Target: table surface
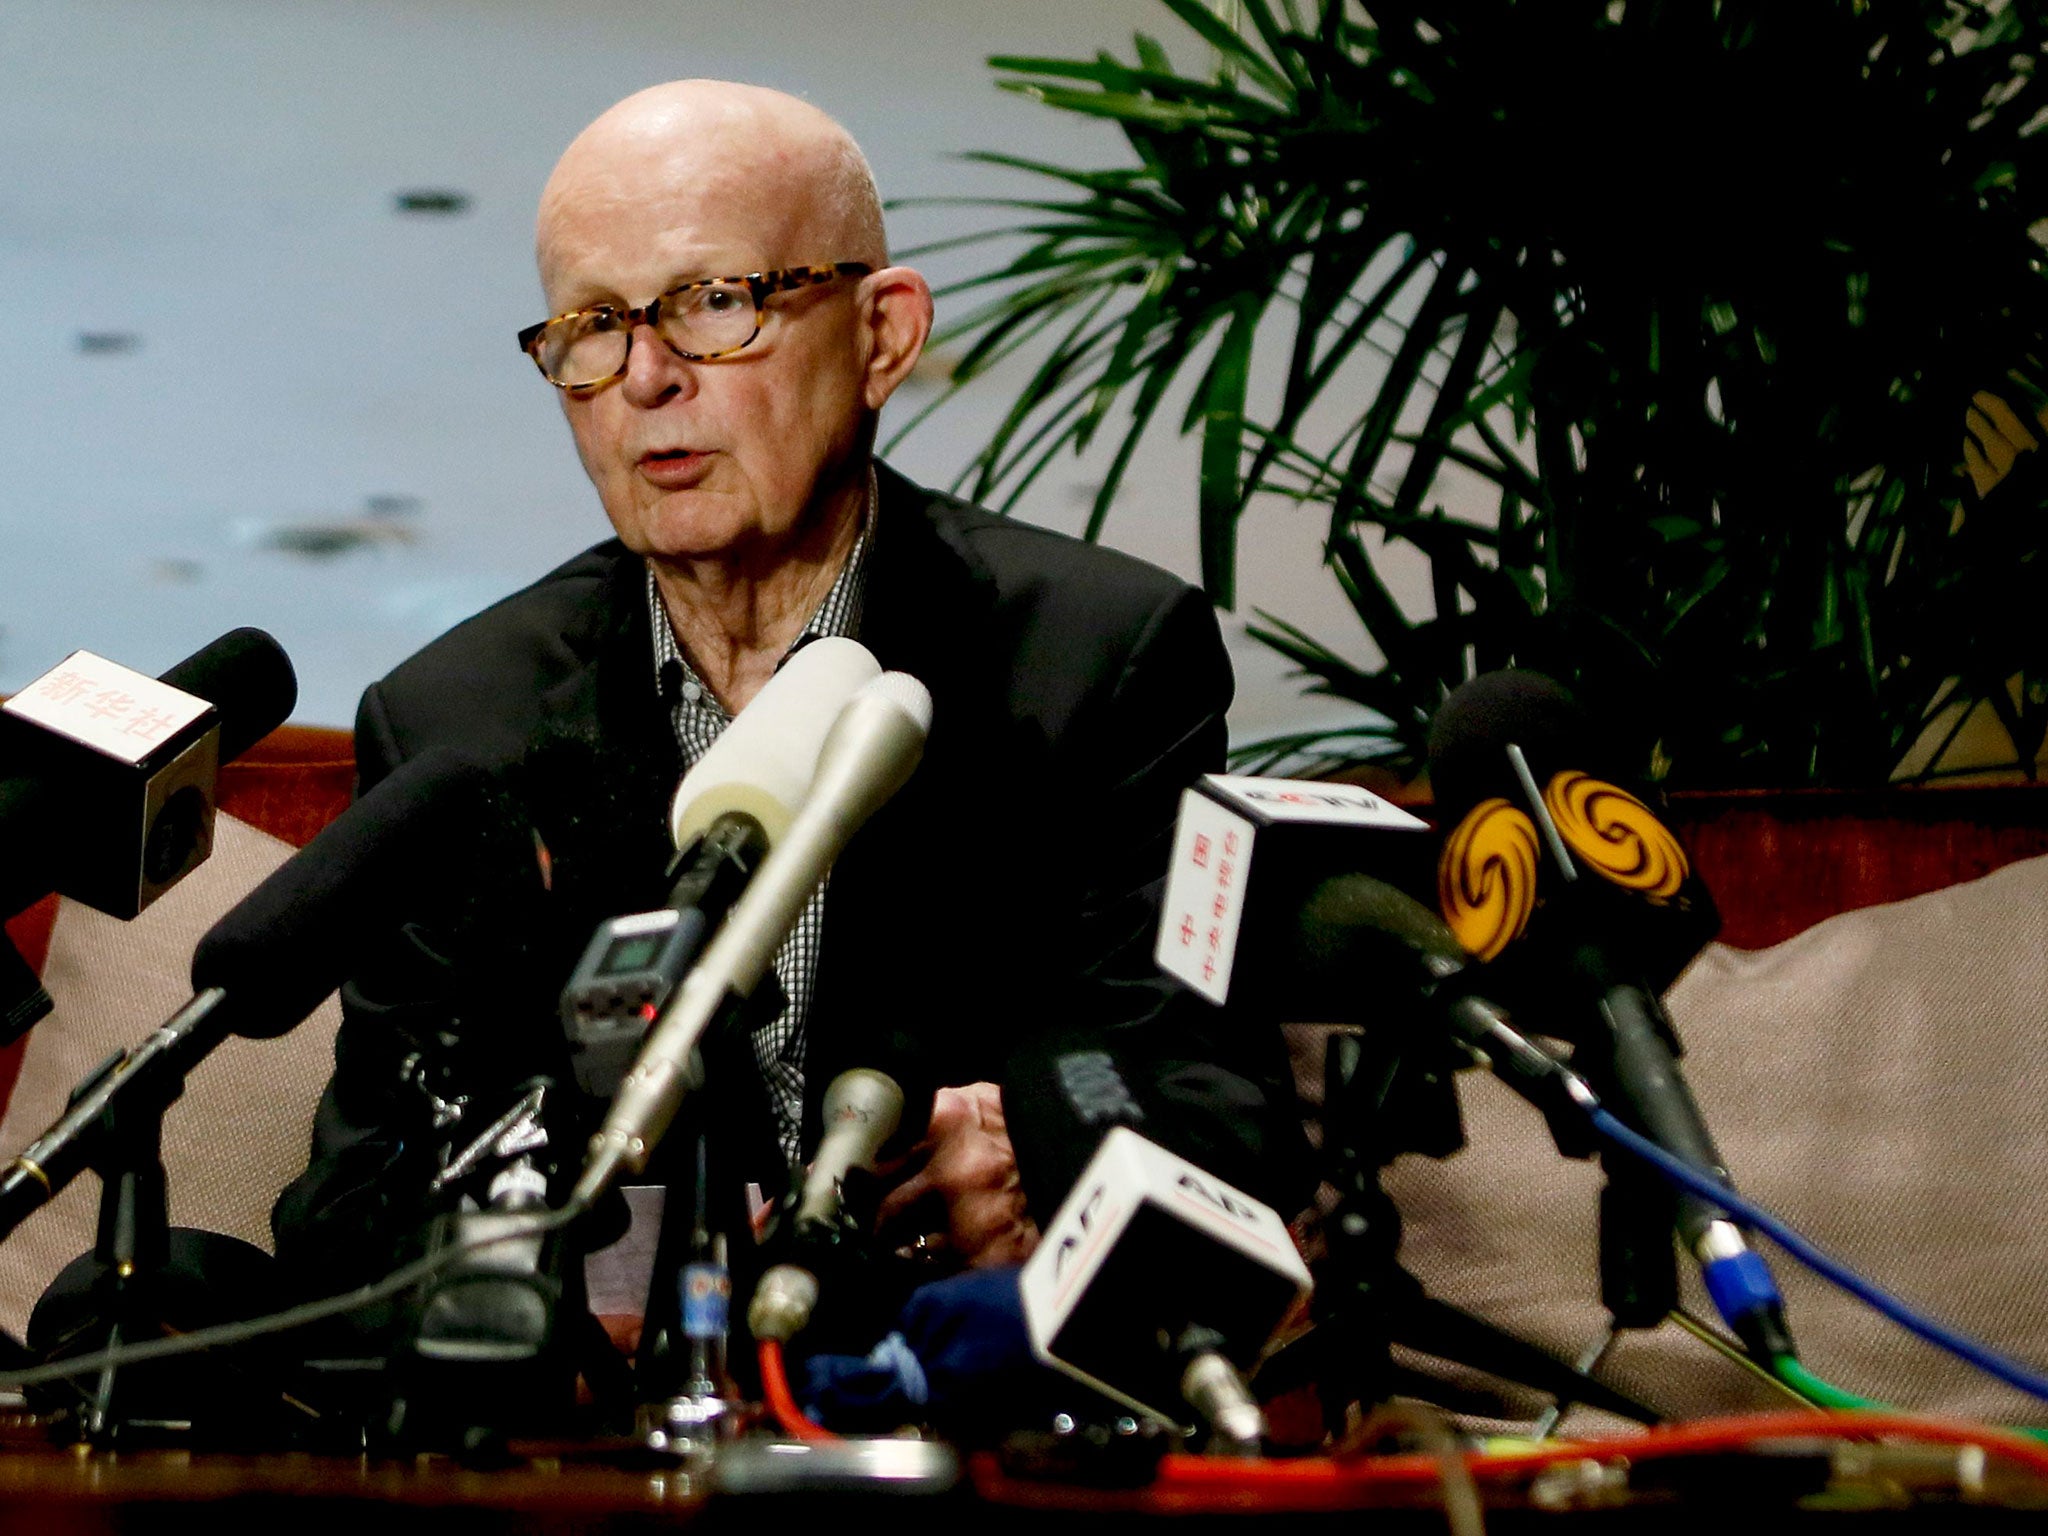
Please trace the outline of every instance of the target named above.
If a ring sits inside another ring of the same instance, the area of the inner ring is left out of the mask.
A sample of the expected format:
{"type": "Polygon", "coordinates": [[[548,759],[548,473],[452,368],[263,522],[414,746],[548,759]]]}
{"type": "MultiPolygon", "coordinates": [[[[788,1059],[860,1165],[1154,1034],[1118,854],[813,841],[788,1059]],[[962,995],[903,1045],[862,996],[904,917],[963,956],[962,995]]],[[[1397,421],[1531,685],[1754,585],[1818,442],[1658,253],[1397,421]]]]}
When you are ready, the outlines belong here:
{"type": "MultiPolygon", "coordinates": [[[[1445,1530],[1445,1515],[1433,1488],[1394,1490],[1341,1508],[1284,1510],[1253,1494],[1196,1507],[1148,1490],[1093,1489],[1005,1478],[986,1457],[975,1462],[974,1476],[952,1492],[910,1496],[873,1484],[856,1496],[827,1479],[773,1493],[713,1491],[707,1476],[618,1443],[531,1449],[503,1467],[466,1466],[446,1456],[388,1458],[283,1453],[258,1455],[164,1449],[100,1451],[52,1446],[17,1433],[0,1439],[0,1536],[23,1532],[163,1532],[200,1519],[207,1534],[257,1530],[282,1535],[469,1536],[489,1532],[634,1533],[692,1526],[697,1533],[778,1536],[810,1527],[885,1526],[891,1536],[944,1532],[949,1536],[1020,1536],[1057,1529],[1061,1536],[1129,1536],[1132,1524],[1170,1524],[1177,1533],[1220,1527],[1355,1536],[1365,1515],[1375,1536],[1445,1530]]],[[[1887,1508],[1792,1510],[1764,1488],[1767,1472],[1673,1498],[1573,1501],[1549,1508],[1488,1493],[1486,1521],[1490,1532],[1642,1532],[1665,1536],[1727,1531],[1730,1520],[1768,1516],[1767,1529],[1847,1533],[2040,1529],[2042,1512],[1946,1502],[1887,1508]]]]}

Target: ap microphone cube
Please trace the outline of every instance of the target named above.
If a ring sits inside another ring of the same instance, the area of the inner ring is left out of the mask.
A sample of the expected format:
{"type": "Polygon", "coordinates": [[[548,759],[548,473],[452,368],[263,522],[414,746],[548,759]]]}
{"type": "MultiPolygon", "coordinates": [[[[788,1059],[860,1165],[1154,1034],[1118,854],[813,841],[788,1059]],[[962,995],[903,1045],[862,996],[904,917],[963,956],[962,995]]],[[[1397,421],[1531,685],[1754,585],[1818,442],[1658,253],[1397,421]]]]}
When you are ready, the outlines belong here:
{"type": "Polygon", "coordinates": [[[1302,907],[1325,879],[1342,874],[1364,873],[1411,892],[1434,893],[1435,842],[1425,822],[1357,785],[1231,775],[1206,775],[1183,794],[1154,958],[1161,969],[1213,1003],[1278,1003],[1290,980],[1292,945],[1302,907]]]}
{"type": "Polygon", "coordinates": [[[1177,1349],[1192,1330],[1240,1371],[1249,1368],[1286,1317],[1311,1290],[1311,1278],[1281,1218],[1271,1208],[1124,1126],[1111,1130],[1022,1269],[1021,1289],[1028,1335],[1037,1357],[1137,1411],[1167,1423],[1182,1422],[1184,1360],[1177,1349]]]}
{"type": "Polygon", "coordinates": [[[220,713],[209,701],[80,649],[0,706],[0,775],[48,791],[53,823],[25,830],[47,852],[56,890],[117,918],[131,919],[206,857],[211,849],[220,748],[220,713]]]}

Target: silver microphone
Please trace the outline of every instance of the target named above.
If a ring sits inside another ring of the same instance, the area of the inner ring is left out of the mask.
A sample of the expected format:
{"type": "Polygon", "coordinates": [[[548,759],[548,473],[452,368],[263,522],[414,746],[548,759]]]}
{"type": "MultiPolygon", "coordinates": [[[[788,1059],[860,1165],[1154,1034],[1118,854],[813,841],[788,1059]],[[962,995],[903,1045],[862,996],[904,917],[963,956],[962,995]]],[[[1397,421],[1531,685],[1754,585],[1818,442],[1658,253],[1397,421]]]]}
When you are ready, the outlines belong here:
{"type": "Polygon", "coordinates": [[[800,1235],[809,1229],[835,1227],[840,1221],[843,1181],[853,1167],[872,1168],[883,1146],[898,1130],[905,1104],[904,1090],[891,1076],[870,1068],[852,1068],[837,1075],[827,1087],[822,1106],[825,1131],[804,1182],[794,1221],[800,1235]]]}
{"type": "Polygon", "coordinates": [[[906,674],[889,671],[869,682],[841,710],[821,746],[810,791],[698,963],[670,998],[615,1098],[602,1128],[592,1139],[586,1165],[571,1198],[584,1204],[600,1196],[621,1170],[643,1171],[689,1084],[691,1055],[715,1020],[748,999],[812,894],[858,828],[907,781],[921,757],[931,718],[931,696],[921,683],[906,674]]]}

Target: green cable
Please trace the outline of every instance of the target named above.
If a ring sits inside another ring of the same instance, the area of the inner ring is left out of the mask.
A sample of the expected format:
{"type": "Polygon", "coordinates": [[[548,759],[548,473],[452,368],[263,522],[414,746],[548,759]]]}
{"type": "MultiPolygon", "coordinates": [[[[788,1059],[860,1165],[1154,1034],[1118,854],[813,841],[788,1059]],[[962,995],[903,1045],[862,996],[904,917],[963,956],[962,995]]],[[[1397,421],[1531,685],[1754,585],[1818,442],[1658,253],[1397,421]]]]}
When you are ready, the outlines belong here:
{"type": "Polygon", "coordinates": [[[1809,1371],[1795,1358],[1789,1355],[1776,1355],[1772,1361],[1772,1374],[1816,1406],[1834,1410],[1880,1409],[1890,1406],[1874,1400],[1862,1397],[1826,1382],[1809,1371]]]}
{"type": "MultiPolygon", "coordinates": [[[[1809,1371],[1794,1356],[1778,1355],[1772,1360],[1772,1375],[1817,1406],[1833,1410],[1887,1410],[1893,1405],[1862,1397],[1828,1383],[1809,1371]]],[[[2048,1429],[2014,1426],[2012,1431],[2035,1440],[2048,1441],[2048,1429]]]]}

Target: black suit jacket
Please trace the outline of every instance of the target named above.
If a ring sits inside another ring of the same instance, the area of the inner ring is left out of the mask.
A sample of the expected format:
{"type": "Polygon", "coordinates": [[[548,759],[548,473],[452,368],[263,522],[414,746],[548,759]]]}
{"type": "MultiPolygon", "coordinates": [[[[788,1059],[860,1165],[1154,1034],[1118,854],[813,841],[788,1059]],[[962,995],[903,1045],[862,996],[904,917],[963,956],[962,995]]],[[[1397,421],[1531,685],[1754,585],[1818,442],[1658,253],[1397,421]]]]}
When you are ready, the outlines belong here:
{"type": "MultiPolygon", "coordinates": [[[[822,1087],[884,1032],[906,1037],[936,1084],[1002,1081],[1029,1198],[1042,1220],[1064,1192],[1075,1128],[1043,1107],[1049,1053],[1078,1042],[1112,1051],[1162,1141],[1287,1210],[1303,1194],[1299,1134],[1276,1040],[1173,991],[1150,962],[1159,891],[1181,790],[1222,761],[1231,676],[1211,607],[1199,592],[1141,561],[931,495],[884,468],[859,637],[884,667],[912,673],[931,689],[934,713],[925,758],[907,786],[857,834],[832,873],[806,1052],[806,1143],[815,1139],[822,1087]]],[[[553,1061],[553,993],[596,920],[659,903],[678,751],[654,682],[643,562],[614,541],[599,545],[435,641],[365,693],[355,730],[362,789],[420,751],[448,745],[501,762],[554,854],[554,885],[523,1001],[501,988],[482,1001],[441,979],[422,982],[418,956],[375,968],[345,995],[350,1006],[308,1173],[285,1195],[276,1217],[281,1254],[314,1226],[360,1232],[359,1220],[332,1221],[337,1206],[391,1211],[377,1181],[390,1179],[425,1135],[390,1086],[401,1047],[429,1036],[466,1042],[469,1071],[510,1081],[553,1061]]],[[[712,1081],[691,1111],[715,1133],[727,1171],[774,1188],[782,1175],[758,1076],[739,1042],[706,1046],[712,1081]]]]}

